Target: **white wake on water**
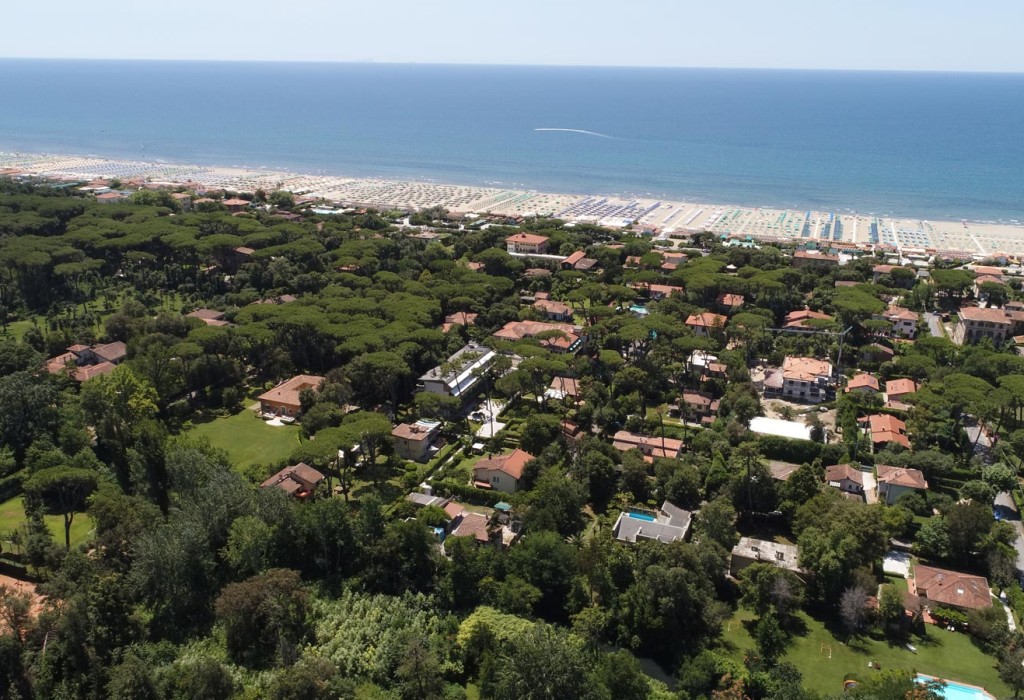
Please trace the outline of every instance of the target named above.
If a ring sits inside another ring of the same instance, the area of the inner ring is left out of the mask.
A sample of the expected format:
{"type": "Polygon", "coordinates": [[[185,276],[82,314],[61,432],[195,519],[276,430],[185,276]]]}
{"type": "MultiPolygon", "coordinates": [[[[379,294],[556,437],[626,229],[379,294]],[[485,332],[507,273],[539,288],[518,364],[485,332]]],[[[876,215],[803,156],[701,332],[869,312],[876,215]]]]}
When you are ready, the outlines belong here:
{"type": "Polygon", "coordinates": [[[534,131],[543,132],[566,132],[577,133],[610,139],[614,139],[617,137],[601,133],[582,129],[564,128],[534,128],[534,131]]]}

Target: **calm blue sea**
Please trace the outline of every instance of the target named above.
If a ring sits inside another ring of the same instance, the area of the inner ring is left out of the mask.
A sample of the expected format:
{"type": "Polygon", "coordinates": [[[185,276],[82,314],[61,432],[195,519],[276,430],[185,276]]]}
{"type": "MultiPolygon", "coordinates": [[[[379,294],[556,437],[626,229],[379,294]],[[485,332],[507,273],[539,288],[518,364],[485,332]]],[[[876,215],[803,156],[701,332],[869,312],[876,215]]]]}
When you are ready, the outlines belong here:
{"type": "Polygon", "coordinates": [[[673,199],[915,215],[927,218],[1024,219],[1024,75],[731,70],[104,61],[0,60],[0,150],[63,152],[222,165],[264,166],[310,172],[524,187],[561,192],[650,195],[673,199]]]}

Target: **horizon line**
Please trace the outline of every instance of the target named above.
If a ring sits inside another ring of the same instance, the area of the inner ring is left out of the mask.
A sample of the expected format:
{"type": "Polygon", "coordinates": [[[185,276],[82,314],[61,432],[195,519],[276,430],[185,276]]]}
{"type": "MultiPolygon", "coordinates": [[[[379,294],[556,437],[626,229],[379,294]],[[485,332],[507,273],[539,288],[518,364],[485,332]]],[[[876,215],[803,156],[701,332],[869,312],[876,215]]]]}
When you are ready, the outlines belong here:
{"type": "Polygon", "coordinates": [[[1015,70],[936,68],[902,68],[758,66],[684,65],[639,65],[605,64],[543,63],[526,63],[402,61],[367,59],[362,60],[298,59],[201,58],[85,57],[24,56],[0,56],[0,61],[33,61],[181,63],[219,63],[346,65],[367,65],[441,67],[533,68],[583,68],[606,69],[746,71],[829,72],[860,73],[912,73],[945,74],[1024,75],[1024,68],[1015,70]]]}

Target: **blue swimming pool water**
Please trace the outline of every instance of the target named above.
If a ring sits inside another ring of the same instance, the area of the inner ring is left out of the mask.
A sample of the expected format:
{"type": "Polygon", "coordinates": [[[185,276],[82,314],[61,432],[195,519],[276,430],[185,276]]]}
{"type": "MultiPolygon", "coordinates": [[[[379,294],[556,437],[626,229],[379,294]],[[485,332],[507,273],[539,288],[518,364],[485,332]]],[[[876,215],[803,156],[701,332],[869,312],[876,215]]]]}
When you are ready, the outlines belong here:
{"type": "Polygon", "coordinates": [[[646,315],[650,312],[643,306],[633,304],[629,308],[629,310],[634,313],[640,315],[646,315]]]}
{"type": "Polygon", "coordinates": [[[645,514],[635,513],[628,513],[629,517],[646,521],[653,522],[657,519],[654,516],[645,514]]]}
{"type": "MultiPolygon", "coordinates": [[[[942,697],[946,700],[990,700],[991,696],[978,689],[958,684],[951,681],[945,680],[946,686],[942,693],[942,697]]],[[[920,682],[925,682],[932,679],[930,677],[918,675],[916,679],[920,682]]]]}

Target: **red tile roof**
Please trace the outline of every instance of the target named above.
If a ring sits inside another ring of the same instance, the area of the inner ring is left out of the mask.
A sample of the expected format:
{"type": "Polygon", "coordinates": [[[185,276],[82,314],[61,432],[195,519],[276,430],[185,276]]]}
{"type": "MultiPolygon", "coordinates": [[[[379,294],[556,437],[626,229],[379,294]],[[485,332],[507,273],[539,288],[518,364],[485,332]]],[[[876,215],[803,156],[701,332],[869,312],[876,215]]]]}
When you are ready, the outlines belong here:
{"type": "Polygon", "coordinates": [[[1002,309],[966,306],[959,310],[959,315],[961,319],[969,321],[976,321],[1010,325],[1011,321],[1002,309]]]}
{"type": "Polygon", "coordinates": [[[719,305],[732,307],[741,306],[744,302],[744,296],[737,294],[730,294],[724,293],[719,295],[716,301],[719,305]]]}
{"type": "Polygon", "coordinates": [[[515,341],[535,336],[546,331],[555,330],[561,331],[566,337],[558,337],[547,339],[541,343],[545,346],[551,346],[563,349],[569,349],[579,338],[573,325],[532,321],[514,321],[508,323],[501,329],[492,335],[496,338],[515,341]]]}
{"type": "Polygon", "coordinates": [[[719,328],[724,327],[728,319],[724,316],[718,314],[707,312],[701,312],[703,313],[690,315],[686,321],[686,325],[691,326],[709,328],[719,328]]]}
{"type": "Polygon", "coordinates": [[[923,474],[920,470],[909,468],[896,467],[887,465],[876,465],[877,479],[879,483],[887,483],[893,485],[916,489],[926,490],[928,485],[923,474]]]}
{"type": "Polygon", "coordinates": [[[845,479],[853,482],[863,487],[863,473],[857,468],[850,464],[838,464],[826,467],[825,474],[825,478],[826,482],[838,482],[845,479]]]}
{"type": "Polygon", "coordinates": [[[919,389],[917,383],[910,379],[906,378],[901,378],[887,381],[885,390],[887,395],[890,399],[894,396],[901,396],[915,392],[919,389]]]}
{"type": "Polygon", "coordinates": [[[524,468],[526,464],[534,459],[534,456],[529,453],[517,448],[510,454],[487,458],[479,460],[473,467],[474,473],[479,469],[485,469],[499,471],[504,473],[517,480],[521,479],[524,468]]]}
{"type": "Polygon", "coordinates": [[[978,609],[991,607],[992,603],[987,579],[983,577],[921,565],[915,567],[912,581],[914,590],[917,594],[923,596],[931,603],[968,609],[978,609]]]}
{"type": "Polygon", "coordinates": [[[450,534],[451,537],[473,537],[476,541],[484,543],[488,542],[490,538],[488,531],[488,517],[481,513],[465,511],[462,520],[456,528],[450,534]]]}
{"type": "Polygon", "coordinates": [[[300,406],[299,394],[305,388],[317,389],[324,380],[324,377],[311,375],[297,375],[259,396],[257,400],[274,402],[296,407],[300,406]]]}
{"type": "Polygon", "coordinates": [[[847,392],[856,389],[866,387],[875,391],[879,391],[879,383],[876,377],[867,373],[863,373],[855,376],[848,382],[846,389],[847,392]]]}
{"type": "Polygon", "coordinates": [[[786,315],[784,323],[784,327],[805,327],[808,320],[833,320],[833,317],[828,314],[818,312],[805,308],[806,309],[796,310],[791,312],[786,315]]]}
{"type": "Polygon", "coordinates": [[[798,357],[786,356],[782,368],[784,378],[792,380],[813,381],[820,377],[830,377],[833,368],[829,362],[807,357],[798,357]]]}
{"type": "Polygon", "coordinates": [[[877,444],[881,443],[894,442],[908,449],[910,448],[910,442],[906,434],[906,424],[893,416],[885,414],[876,414],[863,419],[868,425],[868,429],[873,443],[877,444]]]}
{"type": "Polygon", "coordinates": [[[533,234],[523,233],[519,233],[508,237],[505,239],[506,243],[520,243],[538,245],[548,241],[548,237],[533,234]]]}

